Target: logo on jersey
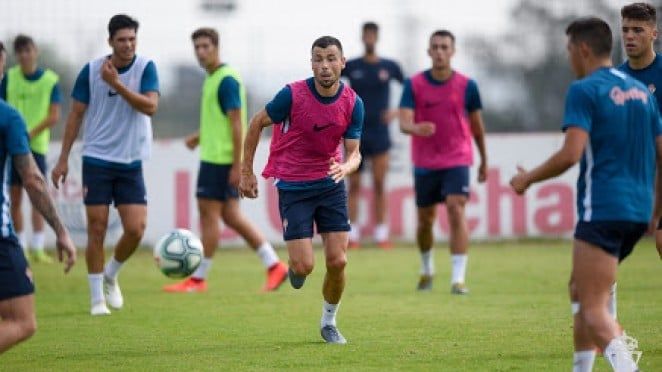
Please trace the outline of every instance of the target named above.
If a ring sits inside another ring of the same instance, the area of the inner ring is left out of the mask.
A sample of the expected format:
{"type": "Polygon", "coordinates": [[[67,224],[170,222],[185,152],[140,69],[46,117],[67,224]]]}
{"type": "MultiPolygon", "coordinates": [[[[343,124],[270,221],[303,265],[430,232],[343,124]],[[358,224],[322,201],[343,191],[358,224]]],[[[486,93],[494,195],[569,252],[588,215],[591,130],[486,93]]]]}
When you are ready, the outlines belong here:
{"type": "Polygon", "coordinates": [[[651,94],[654,94],[656,91],[656,86],[654,84],[650,84],[649,83],[648,88],[651,94]]]}
{"type": "Polygon", "coordinates": [[[350,75],[351,78],[356,80],[361,79],[365,76],[364,75],[363,71],[359,70],[354,70],[350,75]]]}
{"type": "Polygon", "coordinates": [[[378,74],[379,78],[382,82],[385,82],[389,80],[390,76],[388,70],[384,69],[380,69],[378,74]]]}
{"type": "Polygon", "coordinates": [[[322,125],[314,124],[313,129],[315,132],[319,132],[325,129],[334,125],[333,123],[329,123],[329,124],[322,125]]]}
{"type": "Polygon", "coordinates": [[[625,91],[624,91],[619,87],[614,87],[610,92],[610,98],[615,104],[620,106],[625,105],[626,101],[635,100],[640,100],[644,103],[648,103],[648,93],[637,88],[631,88],[625,91]]]}
{"type": "Polygon", "coordinates": [[[115,91],[116,92],[109,90],[108,93],[108,97],[113,97],[118,95],[119,94],[115,91]]]}

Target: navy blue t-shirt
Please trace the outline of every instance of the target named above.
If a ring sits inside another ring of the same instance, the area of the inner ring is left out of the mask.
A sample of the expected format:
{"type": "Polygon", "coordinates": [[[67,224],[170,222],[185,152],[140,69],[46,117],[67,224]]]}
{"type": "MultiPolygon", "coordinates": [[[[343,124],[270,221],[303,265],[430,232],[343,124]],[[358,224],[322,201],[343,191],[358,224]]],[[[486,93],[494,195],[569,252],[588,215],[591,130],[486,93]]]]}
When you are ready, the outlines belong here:
{"type": "Polygon", "coordinates": [[[620,70],[630,75],[644,84],[655,97],[658,103],[658,107],[662,107],[662,56],[656,53],[656,57],[650,65],[642,69],[635,70],[630,67],[628,61],[625,62],[617,68],[620,70]]]}

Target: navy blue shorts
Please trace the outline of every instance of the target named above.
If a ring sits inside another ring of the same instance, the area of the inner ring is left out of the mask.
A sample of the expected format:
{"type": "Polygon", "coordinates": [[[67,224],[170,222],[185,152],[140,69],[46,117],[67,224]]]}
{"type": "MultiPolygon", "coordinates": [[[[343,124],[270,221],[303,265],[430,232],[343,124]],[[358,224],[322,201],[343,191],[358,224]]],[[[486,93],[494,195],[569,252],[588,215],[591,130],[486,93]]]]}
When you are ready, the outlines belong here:
{"type": "Polygon", "coordinates": [[[279,208],[283,226],[283,236],[285,241],[297,239],[312,238],[314,234],[313,223],[315,224],[319,233],[338,232],[350,231],[348,213],[347,194],[344,182],[340,182],[332,187],[323,189],[301,190],[278,190],[279,196],[279,208]]]}
{"type": "MultiPolygon", "coordinates": [[[[33,157],[39,169],[44,177],[46,177],[47,167],[45,155],[34,152],[32,152],[33,157]]],[[[10,179],[10,185],[15,186],[22,186],[22,181],[20,175],[12,164],[10,179]]]]}
{"type": "Polygon", "coordinates": [[[32,275],[22,249],[15,237],[8,238],[0,238],[0,301],[22,296],[29,295],[34,293],[34,285],[32,279],[32,275]]]}
{"type": "Polygon", "coordinates": [[[364,161],[375,156],[381,155],[388,152],[392,145],[388,129],[388,126],[378,123],[371,126],[364,126],[364,131],[363,131],[360,143],[360,152],[363,159],[359,167],[359,171],[364,169],[364,161]],[[378,125],[382,127],[375,127],[375,125],[378,125]]]}
{"type": "Polygon", "coordinates": [[[143,176],[142,165],[130,168],[119,168],[100,166],[83,160],[82,179],[83,179],[84,201],[84,205],[109,205],[114,202],[114,206],[126,204],[147,204],[146,194],[146,190],[143,176]]]}
{"type": "Polygon", "coordinates": [[[414,171],[414,181],[417,207],[426,207],[445,202],[447,195],[460,195],[469,196],[469,166],[460,166],[451,168],[438,170],[420,170],[418,169],[414,171]]]}
{"type": "Polygon", "coordinates": [[[217,200],[222,202],[226,201],[230,198],[238,198],[238,190],[229,184],[229,175],[232,165],[222,165],[201,161],[197,181],[197,189],[196,194],[197,198],[210,199],[217,200]]]}
{"type": "Polygon", "coordinates": [[[609,254],[618,258],[620,262],[630,255],[637,243],[648,229],[648,225],[644,223],[638,223],[626,221],[599,221],[587,222],[581,221],[577,223],[574,238],[578,239],[599,247],[609,254]]]}

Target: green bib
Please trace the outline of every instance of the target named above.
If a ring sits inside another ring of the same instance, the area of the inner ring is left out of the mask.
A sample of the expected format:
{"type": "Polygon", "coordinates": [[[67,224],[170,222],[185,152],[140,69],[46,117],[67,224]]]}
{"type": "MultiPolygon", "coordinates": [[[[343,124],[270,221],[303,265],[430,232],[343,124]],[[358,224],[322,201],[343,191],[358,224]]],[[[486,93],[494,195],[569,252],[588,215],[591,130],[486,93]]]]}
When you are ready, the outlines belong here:
{"type": "Polygon", "coordinates": [[[205,162],[228,165],[233,163],[234,159],[233,155],[234,147],[232,139],[232,128],[231,123],[227,115],[222,112],[218,99],[218,90],[224,78],[229,77],[236,79],[240,87],[242,135],[245,135],[247,127],[247,108],[245,88],[237,71],[226,65],[223,65],[211,74],[206,77],[203,87],[200,111],[200,142],[201,160],[205,162]]]}
{"type": "MultiPolygon", "coordinates": [[[[7,72],[7,102],[21,113],[26,123],[28,132],[38,125],[48,116],[52,91],[59,79],[57,75],[53,71],[46,69],[41,77],[37,80],[32,81],[25,78],[19,66],[14,66],[7,72]]],[[[46,129],[30,141],[31,150],[40,154],[47,154],[50,140],[50,130],[46,129]]]]}

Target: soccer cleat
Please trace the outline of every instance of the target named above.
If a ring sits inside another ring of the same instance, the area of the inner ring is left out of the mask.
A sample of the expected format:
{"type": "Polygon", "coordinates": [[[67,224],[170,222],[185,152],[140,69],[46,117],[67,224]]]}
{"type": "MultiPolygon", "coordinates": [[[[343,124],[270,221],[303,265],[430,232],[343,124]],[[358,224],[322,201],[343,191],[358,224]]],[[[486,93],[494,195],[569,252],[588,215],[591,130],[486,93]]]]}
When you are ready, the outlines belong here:
{"type": "Polygon", "coordinates": [[[433,276],[429,275],[421,275],[417,286],[417,290],[422,291],[428,291],[432,289],[433,280],[433,276]]]}
{"type": "Polygon", "coordinates": [[[464,283],[453,283],[451,287],[451,294],[458,295],[465,295],[469,293],[469,290],[464,283]]]}
{"type": "Polygon", "coordinates": [[[339,344],[343,345],[347,343],[346,339],[342,335],[338,330],[336,326],[332,325],[327,325],[322,327],[320,332],[322,337],[326,342],[328,344],[339,344]]]}
{"type": "Polygon", "coordinates": [[[291,286],[296,289],[300,289],[304,284],[306,279],[306,276],[304,276],[298,275],[293,272],[291,268],[289,268],[288,271],[288,275],[290,282],[291,286]]]}
{"type": "Polygon", "coordinates": [[[281,262],[278,262],[268,269],[267,274],[267,281],[264,286],[263,289],[264,292],[274,291],[278,289],[283,282],[287,279],[288,275],[288,266],[281,262]]]}
{"type": "Polygon", "coordinates": [[[198,279],[190,277],[181,282],[175,284],[163,286],[163,290],[166,292],[175,293],[191,293],[195,292],[199,293],[207,291],[207,285],[206,281],[202,279],[198,279]]]}
{"type": "Polygon", "coordinates": [[[354,250],[359,249],[360,247],[360,242],[358,241],[354,241],[350,240],[348,246],[349,249],[354,250]]]}
{"type": "Polygon", "coordinates": [[[388,240],[386,240],[382,241],[376,242],[376,245],[381,249],[385,250],[389,250],[393,248],[393,244],[388,240]]]}
{"type": "Polygon", "coordinates": [[[621,328],[622,334],[619,338],[625,345],[628,352],[631,355],[635,365],[638,365],[640,359],[643,353],[642,351],[638,350],[638,340],[628,335],[621,328]]]}
{"type": "Polygon", "coordinates": [[[104,275],[103,281],[104,283],[104,292],[108,305],[115,309],[121,309],[123,306],[123,298],[117,279],[113,280],[109,278],[104,275]]]}
{"type": "Polygon", "coordinates": [[[30,258],[33,263],[40,263],[49,264],[53,263],[53,260],[45,251],[41,250],[37,250],[39,251],[34,251],[30,252],[30,258]]]}
{"type": "Polygon", "coordinates": [[[100,303],[92,304],[90,312],[92,316],[97,316],[110,315],[111,311],[107,307],[105,302],[98,302],[100,303]]]}

